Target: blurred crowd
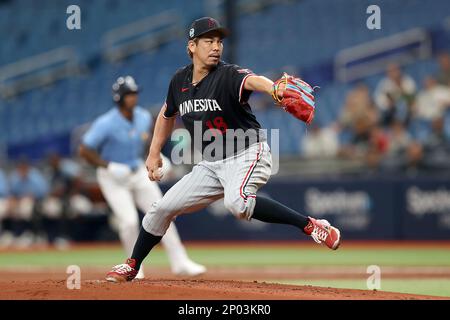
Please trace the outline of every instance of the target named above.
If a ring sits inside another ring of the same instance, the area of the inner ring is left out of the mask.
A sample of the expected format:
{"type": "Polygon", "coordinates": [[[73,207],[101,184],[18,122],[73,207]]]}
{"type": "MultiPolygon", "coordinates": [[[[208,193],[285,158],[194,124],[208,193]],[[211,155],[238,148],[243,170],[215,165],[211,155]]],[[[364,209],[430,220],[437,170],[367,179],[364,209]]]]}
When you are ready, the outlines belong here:
{"type": "Polygon", "coordinates": [[[450,114],[450,54],[442,53],[437,56],[439,72],[425,77],[419,84],[396,64],[387,65],[385,75],[372,92],[366,84],[358,83],[348,92],[339,117],[335,122],[327,126],[320,126],[320,123],[314,123],[308,133],[301,141],[302,154],[307,158],[316,159],[332,158],[358,160],[362,162],[371,170],[377,172],[381,171],[409,173],[428,172],[440,172],[450,169],[450,130],[444,123],[450,114]]]}
{"type": "MultiPolygon", "coordinates": [[[[108,225],[107,209],[100,192],[95,184],[86,179],[86,174],[79,162],[73,159],[63,159],[56,153],[50,153],[45,161],[37,167],[25,158],[19,160],[8,170],[9,174],[0,167],[0,248],[28,248],[34,245],[53,245],[60,249],[67,248],[71,241],[86,240],[94,240],[98,238],[105,238],[106,234],[100,235],[91,233],[98,233],[102,231],[102,226],[108,225]]],[[[102,232],[108,233],[108,229],[102,232]]]]}

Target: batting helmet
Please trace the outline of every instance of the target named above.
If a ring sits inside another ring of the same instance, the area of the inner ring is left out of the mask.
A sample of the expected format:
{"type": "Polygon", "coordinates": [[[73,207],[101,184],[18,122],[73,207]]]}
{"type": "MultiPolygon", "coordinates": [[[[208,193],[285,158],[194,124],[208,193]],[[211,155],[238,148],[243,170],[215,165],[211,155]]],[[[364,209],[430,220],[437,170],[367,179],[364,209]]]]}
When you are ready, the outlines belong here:
{"type": "Polygon", "coordinates": [[[113,93],[113,99],[116,103],[120,103],[125,95],[131,93],[138,93],[138,87],[133,77],[129,76],[124,76],[126,77],[120,76],[113,85],[112,87],[113,93]]]}

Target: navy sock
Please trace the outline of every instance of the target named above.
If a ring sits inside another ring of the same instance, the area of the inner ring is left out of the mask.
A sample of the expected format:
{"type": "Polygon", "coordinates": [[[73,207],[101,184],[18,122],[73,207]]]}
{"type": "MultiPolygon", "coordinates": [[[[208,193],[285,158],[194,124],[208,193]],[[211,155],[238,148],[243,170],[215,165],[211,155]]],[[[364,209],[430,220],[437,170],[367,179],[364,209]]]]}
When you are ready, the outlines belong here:
{"type": "Polygon", "coordinates": [[[284,205],[272,199],[257,195],[256,199],[256,203],[252,217],[253,218],[265,222],[272,223],[287,224],[295,226],[299,228],[303,231],[309,221],[307,217],[284,205]]]}
{"type": "Polygon", "coordinates": [[[135,269],[139,269],[141,264],[155,245],[159,243],[163,236],[155,236],[148,232],[142,227],[141,228],[137,240],[134,246],[133,252],[131,258],[136,260],[136,264],[135,269]]]}

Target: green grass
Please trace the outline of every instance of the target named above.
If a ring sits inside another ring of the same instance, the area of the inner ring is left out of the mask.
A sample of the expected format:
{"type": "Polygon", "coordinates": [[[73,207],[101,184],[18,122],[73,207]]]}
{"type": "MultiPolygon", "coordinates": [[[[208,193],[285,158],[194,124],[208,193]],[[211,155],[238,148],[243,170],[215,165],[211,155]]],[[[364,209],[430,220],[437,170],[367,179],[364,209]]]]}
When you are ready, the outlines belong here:
{"type": "MultiPolygon", "coordinates": [[[[311,266],[315,265],[330,266],[366,266],[370,265],[397,266],[450,266],[450,251],[446,249],[439,249],[421,248],[404,250],[406,249],[344,249],[336,251],[330,251],[320,247],[316,249],[295,248],[289,247],[285,248],[241,247],[221,248],[193,248],[189,249],[190,256],[202,263],[213,266],[262,266],[266,265],[287,266],[311,266]]],[[[23,252],[6,252],[0,253],[0,267],[29,266],[57,266],[73,264],[89,266],[99,266],[117,264],[126,258],[120,247],[97,250],[91,249],[61,251],[23,252]]],[[[146,260],[157,266],[168,265],[167,257],[161,248],[154,249],[146,260]]]]}
{"type": "Polygon", "coordinates": [[[336,251],[331,251],[321,247],[316,249],[282,248],[247,248],[222,249],[200,249],[192,250],[192,256],[207,264],[216,265],[249,265],[265,265],[296,266],[327,265],[350,266],[368,265],[403,266],[425,266],[429,265],[450,266],[450,251],[445,249],[411,249],[407,250],[393,249],[376,250],[372,249],[344,249],[336,251]]]}
{"type": "MultiPolygon", "coordinates": [[[[92,250],[92,249],[68,251],[38,252],[24,252],[0,253],[0,267],[29,266],[54,266],[54,267],[71,265],[88,266],[109,266],[123,262],[127,258],[121,248],[108,248],[106,249],[92,250]]],[[[167,265],[168,261],[163,251],[159,249],[153,251],[150,256],[152,263],[156,265],[167,265]]]]}
{"type": "MultiPolygon", "coordinates": [[[[437,296],[450,297],[450,279],[381,279],[381,286],[380,291],[384,291],[405,293],[437,296]]],[[[352,280],[346,279],[344,280],[269,280],[266,282],[271,282],[296,285],[308,285],[325,287],[342,288],[353,289],[368,290],[365,279],[358,279],[352,280]]]]}

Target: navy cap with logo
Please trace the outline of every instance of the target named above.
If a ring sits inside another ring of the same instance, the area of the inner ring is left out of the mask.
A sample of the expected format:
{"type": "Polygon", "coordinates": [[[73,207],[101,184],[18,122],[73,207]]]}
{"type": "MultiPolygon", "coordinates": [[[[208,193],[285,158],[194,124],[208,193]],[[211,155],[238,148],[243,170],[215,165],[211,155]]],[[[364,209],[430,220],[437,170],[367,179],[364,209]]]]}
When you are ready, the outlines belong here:
{"type": "Polygon", "coordinates": [[[213,18],[209,17],[204,17],[194,21],[191,25],[189,29],[188,35],[188,39],[191,40],[212,31],[218,31],[222,38],[225,38],[229,33],[227,29],[221,26],[219,22],[213,18]]]}

